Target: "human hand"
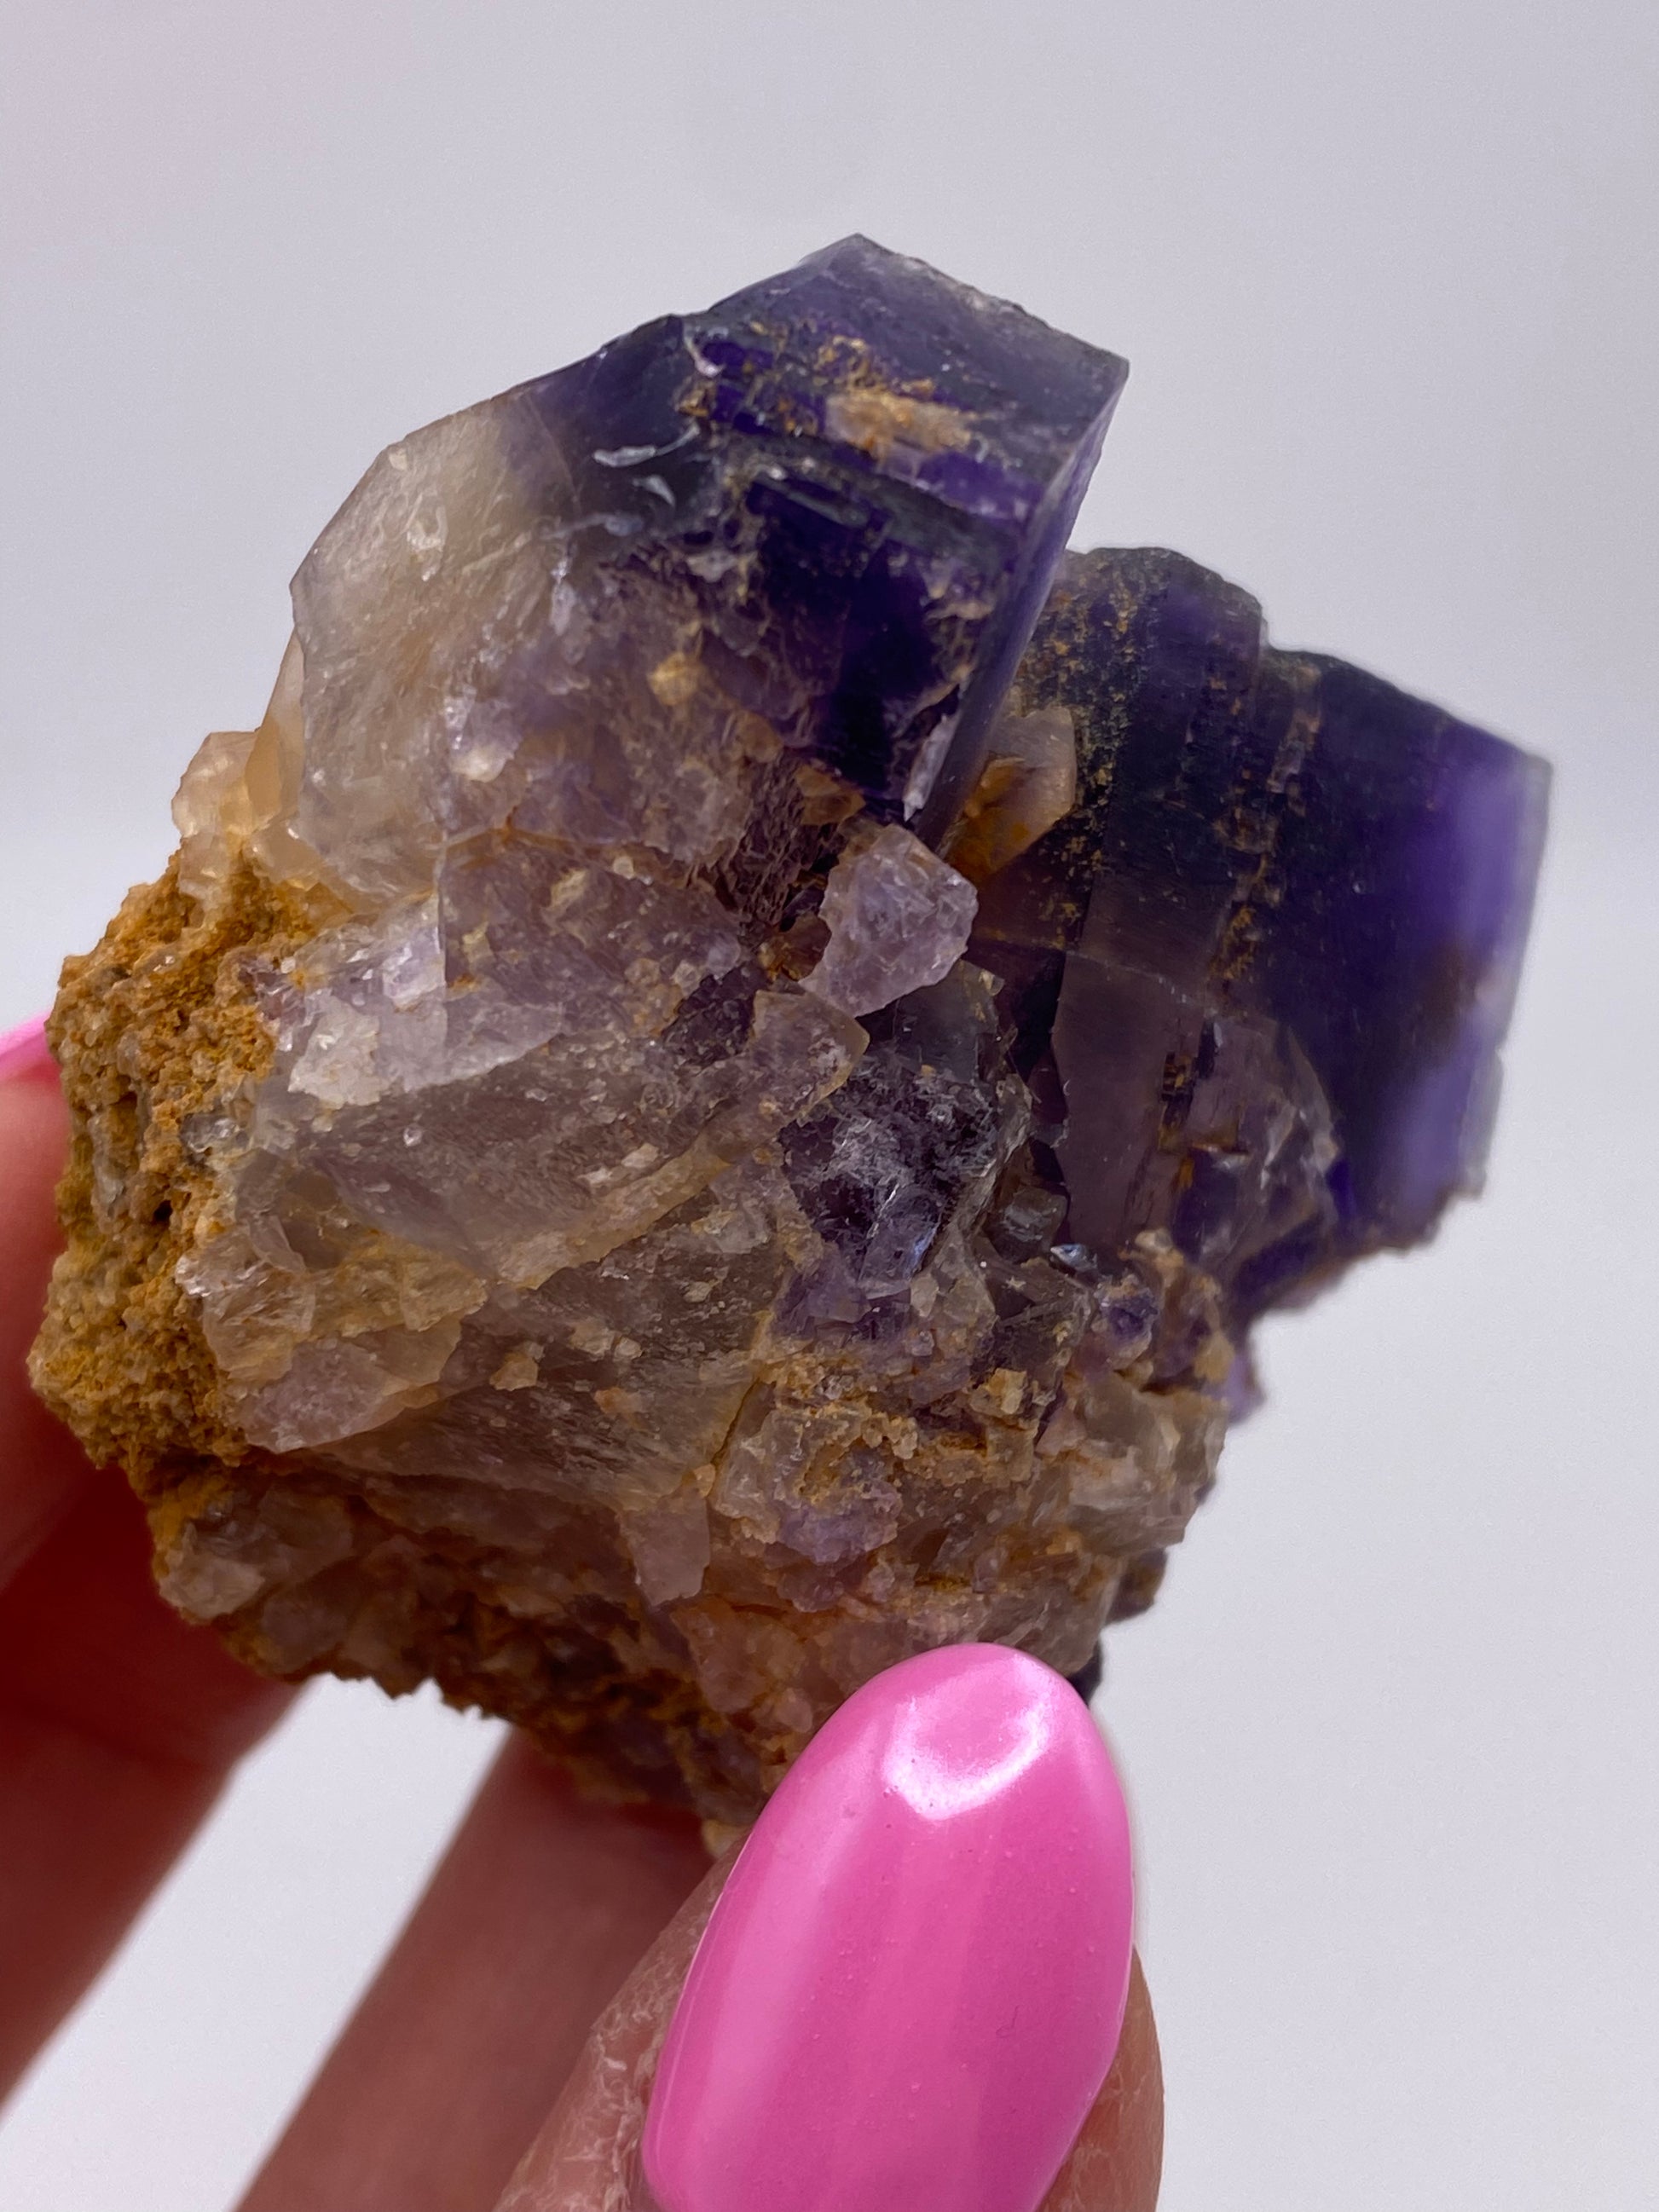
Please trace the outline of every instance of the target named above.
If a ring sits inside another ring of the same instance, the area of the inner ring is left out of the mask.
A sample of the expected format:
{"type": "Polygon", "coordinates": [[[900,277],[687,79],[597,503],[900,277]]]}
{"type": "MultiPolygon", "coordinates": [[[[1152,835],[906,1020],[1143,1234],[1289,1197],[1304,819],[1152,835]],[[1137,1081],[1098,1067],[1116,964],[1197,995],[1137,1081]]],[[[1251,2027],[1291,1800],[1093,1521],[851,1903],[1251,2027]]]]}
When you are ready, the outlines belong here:
{"type": "MultiPolygon", "coordinates": [[[[641,2212],[636,2171],[641,2097],[690,1960],[735,1854],[710,1869],[696,1824],[685,1815],[586,1804],[522,1741],[505,1748],[405,1930],[243,2203],[242,2212],[641,2212]]],[[[279,1717],[294,1692],[240,1668],[210,1632],[185,1626],[153,1591],[143,1516],[122,1480],[94,1470],[30,1394],[24,1370],[57,1242],[51,1199],[66,1143],[65,1115],[37,1026],[0,1043],[0,2093],[9,2086],[91,1982],[241,1757],[279,1717]]],[[[1115,2058],[1043,2212],[1149,2212],[1156,2200],[1162,2136],[1162,2087],[1150,2006],[1137,1966],[1115,2058]]]]}

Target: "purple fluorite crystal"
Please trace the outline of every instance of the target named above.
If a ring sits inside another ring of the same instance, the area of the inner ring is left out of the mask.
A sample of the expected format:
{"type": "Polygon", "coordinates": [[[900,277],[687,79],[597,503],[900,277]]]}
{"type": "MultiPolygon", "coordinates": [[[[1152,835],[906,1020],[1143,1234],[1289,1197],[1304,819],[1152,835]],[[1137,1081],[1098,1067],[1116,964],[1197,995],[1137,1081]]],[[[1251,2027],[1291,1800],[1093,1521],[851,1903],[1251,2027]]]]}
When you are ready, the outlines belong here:
{"type": "Polygon", "coordinates": [[[1061,553],[1124,373],[1121,362],[918,264],[853,239],[699,315],[667,319],[388,448],[324,532],[295,580],[295,633],[261,728],[209,738],[179,793],[179,858],[68,975],[55,1034],[79,1134],[64,1207],[70,1234],[34,1373],[100,1459],[125,1458],[150,1507],[163,1590],[267,1671],[368,1673],[393,1689],[422,1679],[522,1723],[592,1780],[745,1818],[824,1714],[883,1665],[947,1640],[1003,1639],[1079,1673],[1107,1619],[1139,1609],[1211,1478],[1255,1316],[1374,1246],[1415,1241],[1480,1170],[1542,830],[1544,770],[1506,744],[1338,663],[1267,649],[1255,601],[1170,553],[1061,553]]]}
{"type": "Polygon", "coordinates": [[[1515,747],[1339,660],[1269,648],[1256,602],[1179,555],[1142,550],[1068,555],[1018,680],[1017,710],[1066,709],[1077,732],[1079,788],[1076,807],[1029,851],[983,885],[970,956],[1006,981],[1000,1007],[1018,1032],[1016,1060],[1042,1104],[1044,1173],[1066,1201],[1066,1236],[1103,1255],[1157,1231],[1222,1285],[1235,1328],[1362,1252],[1422,1239],[1452,1196],[1479,1188],[1497,1098],[1498,1050],[1514,999],[1545,827],[1548,769],[1515,747]]]}

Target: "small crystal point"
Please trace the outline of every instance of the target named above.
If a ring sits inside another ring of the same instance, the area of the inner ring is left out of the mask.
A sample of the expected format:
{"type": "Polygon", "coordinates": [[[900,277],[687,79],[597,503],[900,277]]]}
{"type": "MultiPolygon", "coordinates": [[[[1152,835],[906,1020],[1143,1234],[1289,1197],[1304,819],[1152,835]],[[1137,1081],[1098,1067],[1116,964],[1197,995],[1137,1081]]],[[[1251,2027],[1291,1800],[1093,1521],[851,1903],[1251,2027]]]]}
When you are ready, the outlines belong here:
{"type": "Polygon", "coordinates": [[[828,945],[805,987],[852,1014],[871,1013],[945,978],[966,949],[976,902],[973,886],[907,830],[889,825],[863,846],[842,854],[827,879],[819,915],[830,931],[828,945]]]}

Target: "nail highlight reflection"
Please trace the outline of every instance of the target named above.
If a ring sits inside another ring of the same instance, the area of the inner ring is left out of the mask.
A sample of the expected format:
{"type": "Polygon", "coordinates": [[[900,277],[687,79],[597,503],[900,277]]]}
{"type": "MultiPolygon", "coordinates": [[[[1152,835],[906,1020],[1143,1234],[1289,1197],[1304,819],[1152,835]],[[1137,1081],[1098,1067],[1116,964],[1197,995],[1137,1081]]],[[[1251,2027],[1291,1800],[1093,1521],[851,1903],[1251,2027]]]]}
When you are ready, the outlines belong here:
{"type": "Polygon", "coordinates": [[[1047,1712],[1033,1705],[1010,1717],[1010,1729],[1018,1738],[1012,1748],[1002,1752],[994,1743],[969,1747],[952,1740],[948,1723],[957,1717],[948,1709],[941,1716],[939,1699],[909,1705],[895,1727],[892,1743],[881,1762],[883,1784],[896,1791],[911,1808],[929,1820],[945,1820],[981,1808],[1024,1776],[1053,1739],[1047,1712]]]}

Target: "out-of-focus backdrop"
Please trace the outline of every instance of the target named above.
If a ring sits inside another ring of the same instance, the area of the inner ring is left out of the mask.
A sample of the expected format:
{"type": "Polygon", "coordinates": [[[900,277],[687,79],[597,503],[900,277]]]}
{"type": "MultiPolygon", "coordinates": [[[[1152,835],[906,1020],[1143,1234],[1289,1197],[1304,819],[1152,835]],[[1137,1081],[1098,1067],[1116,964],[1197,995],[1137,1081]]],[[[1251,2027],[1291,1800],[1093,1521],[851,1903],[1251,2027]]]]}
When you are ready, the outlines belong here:
{"type": "MultiPolygon", "coordinates": [[[[859,228],[1128,356],[1133,370],[1079,537],[1179,547],[1257,592],[1281,641],[1340,652],[1528,742],[1559,763],[1555,825],[1487,1194],[1421,1256],[1376,1262],[1324,1304],[1266,1331],[1268,1407],[1239,1434],[1152,1615],[1115,1633],[1100,1710],[1127,1770],[1141,1836],[1142,1932],[1170,2077],[1166,2212],[1635,2212],[1659,2202],[1655,1452],[1659,757],[1655,727],[1659,19],[1639,0],[1386,0],[1362,8],[1316,0],[5,0],[0,101],[4,313],[0,435],[0,1027],[47,1001],[61,954],[91,944],[125,887],[164,861],[172,786],[202,733],[258,718],[288,629],[287,577],[374,452],[403,431],[859,228]]],[[[325,1683],[247,1768],[87,2008],[57,2040],[0,2126],[0,2205],[13,2212],[218,2212],[250,2171],[431,1864],[495,1740],[489,1724],[325,1683]]]]}

